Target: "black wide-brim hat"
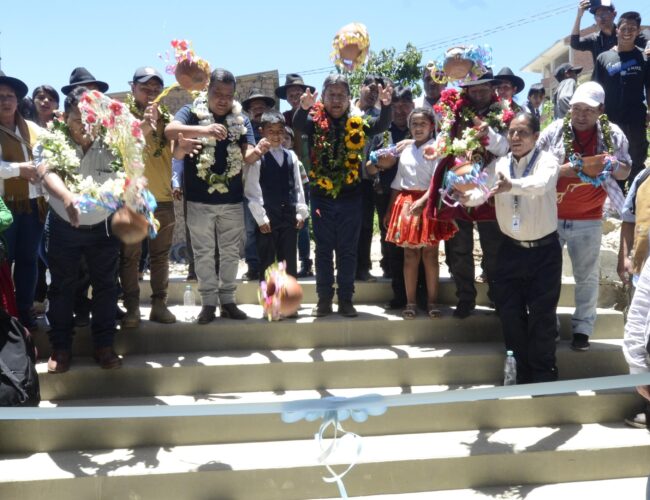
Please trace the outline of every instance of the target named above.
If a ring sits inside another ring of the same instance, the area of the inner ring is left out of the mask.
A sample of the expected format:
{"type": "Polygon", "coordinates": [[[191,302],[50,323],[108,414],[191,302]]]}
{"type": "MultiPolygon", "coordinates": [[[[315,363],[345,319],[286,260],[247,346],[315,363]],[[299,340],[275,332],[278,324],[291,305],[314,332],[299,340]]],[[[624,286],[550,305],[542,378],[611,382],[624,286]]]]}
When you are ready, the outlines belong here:
{"type": "Polygon", "coordinates": [[[74,88],[90,84],[96,84],[100,92],[105,93],[110,86],[105,82],[97,80],[85,67],[77,67],[72,72],[69,80],[69,84],[61,88],[62,93],[66,95],[70,93],[74,88]]]}
{"type": "Polygon", "coordinates": [[[498,81],[506,81],[512,84],[516,89],[515,95],[519,93],[525,88],[525,83],[523,79],[515,75],[512,70],[508,67],[503,67],[497,74],[494,78],[498,81]]]}
{"type": "Polygon", "coordinates": [[[285,80],[285,84],[275,89],[274,94],[279,98],[285,100],[287,99],[286,92],[288,87],[293,86],[300,86],[304,91],[309,88],[312,93],[316,91],[315,87],[305,84],[302,77],[298,74],[292,74],[287,74],[285,80]]]}
{"type": "Polygon", "coordinates": [[[14,90],[16,94],[17,100],[22,100],[26,96],[28,92],[28,88],[26,84],[20,80],[12,77],[6,76],[4,72],[0,70],[0,85],[6,85],[10,87],[14,90]]]}
{"type": "Polygon", "coordinates": [[[245,100],[242,101],[242,107],[244,111],[248,111],[249,106],[252,101],[259,99],[261,99],[265,101],[269,107],[274,107],[276,102],[274,98],[264,95],[259,89],[253,89],[245,100]]]}
{"type": "Polygon", "coordinates": [[[485,74],[482,75],[479,79],[461,83],[459,86],[462,88],[466,88],[479,85],[489,84],[494,85],[496,82],[492,70],[488,70],[485,74]]]}

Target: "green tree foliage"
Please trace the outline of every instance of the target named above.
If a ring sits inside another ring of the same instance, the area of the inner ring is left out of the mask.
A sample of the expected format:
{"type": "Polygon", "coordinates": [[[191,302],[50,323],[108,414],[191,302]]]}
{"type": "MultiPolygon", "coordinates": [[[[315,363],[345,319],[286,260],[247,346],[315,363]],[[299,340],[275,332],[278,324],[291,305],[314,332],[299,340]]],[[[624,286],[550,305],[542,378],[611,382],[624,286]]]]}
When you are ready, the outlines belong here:
{"type": "Polygon", "coordinates": [[[422,54],[412,43],[407,43],[406,49],[396,55],[396,48],[381,49],[379,52],[370,51],[367,63],[347,75],[353,95],[356,99],[359,94],[359,90],[364,78],[368,74],[376,74],[391,79],[394,85],[410,85],[413,90],[414,96],[419,96],[422,91],[421,84],[422,68],[420,65],[422,58],[422,54]]]}

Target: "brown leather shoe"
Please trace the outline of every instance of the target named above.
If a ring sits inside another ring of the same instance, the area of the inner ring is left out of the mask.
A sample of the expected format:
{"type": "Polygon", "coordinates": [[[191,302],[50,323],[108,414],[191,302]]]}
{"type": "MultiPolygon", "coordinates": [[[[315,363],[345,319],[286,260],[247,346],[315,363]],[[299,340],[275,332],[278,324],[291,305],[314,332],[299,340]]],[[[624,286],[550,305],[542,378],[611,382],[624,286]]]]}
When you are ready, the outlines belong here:
{"type": "Polygon", "coordinates": [[[47,365],[49,373],[63,373],[68,371],[70,367],[71,357],[70,351],[62,350],[54,350],[51,355],[48,361],[47,365]]]}
{"type": "Polygon", "coordinates": [[[106,369],[120,368],[122,364],[122,361],[117,355],[112,347],[108,346],[109,347],[96,348],[94,352],[94,358],[101,368],[106,369]]]}

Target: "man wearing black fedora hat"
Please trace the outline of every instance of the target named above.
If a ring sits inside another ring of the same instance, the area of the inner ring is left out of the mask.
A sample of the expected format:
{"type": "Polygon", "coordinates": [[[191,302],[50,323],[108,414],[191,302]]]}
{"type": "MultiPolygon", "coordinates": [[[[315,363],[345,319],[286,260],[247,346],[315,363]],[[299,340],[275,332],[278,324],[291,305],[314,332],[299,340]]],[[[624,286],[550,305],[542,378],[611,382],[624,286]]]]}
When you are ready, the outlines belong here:
{"type": "MultiPolygon", "coordinates": [[[[241,277],[246,280],[256,280],[260,278],[259,274],[260,260],[257,252],[256,239],[256,233],[257,224],[248,206],[248,199],[244,197],[244,218],[246,234],[244,250],[245,252],[245,258],[248,268],[247,272],[241,277]]],[[[251,88],[249,95],[242,103],[242,108],[249,118],[253,129],[256,144],[261,140],[261,118],[264,113],[272,109],[275,105],[275,99],[266,95],[259,88],[251,88]]]]}
{"type": "MultiPolygon", "coordinates": [[[[294,73],[286,74],[285,80],[285,84],[276,88],[275,90],[275,94],[279,99],[286,100],[291,107],[291,109],[283,113],[287,126],[292,127],[293,116],[300,104],[300,98],[307,88],[313,93],[316,89],[315,87],[305,84],[302,77],[298,74],[294,73]]],[[[295,150],[298,151],[300,150],[294,146],[295,150]]]]}
{"type": "Polygon", "coordinates": [[[68,95],[75,87],[83,86],[90,90],[97,90],[103,93],[107,92],[110,86],[105,82],[97,80],[85,67],[76,67],[71,73],[68,85],[64,86],[61,90],[63,94],[68,95]]]}
{"type": "Polygon", "coordinates": [[[18,111],[18,104],[26,95],[28,91],[26,84],[19,79],[7,76],[0,70],[0,194],[11,211],[14,222],[4,234],[8,245],[9,260],[13,263],[17,305],[20,321],[30,329],[36,326],[30,311],[33,303],[37,278],[38,250],[44,226],[38,213],[44,214],[45,205],[41,190],[33,183],[36,179],[36,168],[33,162],[32,149],[37,140],[40,130],[36,124],[25,120],[18,111]]]}
{"type": "MultiPolygon", "coordinates": [[[[475,221],[483,254],[482,266],[485,272],[489,288],[488,295],[493,303],[493,283],[496,278],[496,259],[503,236],[496,221],[496,214],[492,205],[485,204],[471,211],[456,207],[451,214],[460,229],[453,237],[445,242],[445,250],[448,257],[448,263],[455,282],[458,301],[454,316],[461,319],[468,317],[475,308],[477,291],[474,284],[475,272],[473,257],[474,238],[472,233],[475,221]]],[[[496,81],[491,70],[478,79],[461,84],[462,91],[469,101],[468,110],[473,116],[472,120],[462,119],[459,126],[455,127],[453,138],[461,138],[465,130],[473,127],[479,131],[480,147],[472,151],[473,157],[480,156],[480,161],[484,169],[489,167],[499,157],[507,154],[509,147],[505,134],[508,123],[493,124],[489,125],[486,120],[488,115],[502,110],[502,103],[497,102],[494,87],[496,81]]],[[[430,193],[438,193],[442,186],[443,176],[436,175],[432,180],[430,193]]],[[[447,165],[439,171],[445,172],[455,161],[454,156],[448,156],[442,159],[447,165]]],[[[441,209],[437,215],[446,216],[441,209]]],[[[434,200],[433,196],[428,207],[430,208],[434,200]]],[[[462,116],[463,110],[457,111],[462,116]]]]}
{"type": "Polygon", "coordinates": [[[553,96],[554,114],[555,119],[563,118],[570,109],[570,102],[577,86],[577,79],[583,68],[580,66],[575,66],[570,63],[565,63],[556,68],[554,75],[559,84],[557,87],[553,96]]]}
{"type": "MultiPolygon", "coordinates": [[[[301,95],[308,89],[313,93],[317,88],[305,84],[301,75],[294,73],[286,74],[285,80],[285,84],[275,89],[275,95],[280,99],[285,99],[292,108],[283,113],[287,127],[292,127],[293,121],[293,116],[299,107],[301,95]]],[[[298,235],[298,252],[301,265],[297,275],[300,278],[313,276],[312,266],[313,262],[310,256],[310,240],[309,219],[306,219],[304,224],[298,235]]],[[[308,145],[306,141],[306,136],[293,130],[293,149],[308,173],[310,163],[309,158],[308,145]]],[[[309,205],[310,196],[309,185],[307,182],[304,187],[305,202],[309,205]]]]}
{"type": "Polygon", "coordinates": [[[511,108],[514,113],[519,113],[522,109],[513,99],[514,95],[519,93],[525,88],[525,83],[523,79],[515,75],[510,67],[503,67],[497,74],[495,77],[496,81],[495,88],[498,96],[502,99],[506,99],[510,104],[511,108]]]}

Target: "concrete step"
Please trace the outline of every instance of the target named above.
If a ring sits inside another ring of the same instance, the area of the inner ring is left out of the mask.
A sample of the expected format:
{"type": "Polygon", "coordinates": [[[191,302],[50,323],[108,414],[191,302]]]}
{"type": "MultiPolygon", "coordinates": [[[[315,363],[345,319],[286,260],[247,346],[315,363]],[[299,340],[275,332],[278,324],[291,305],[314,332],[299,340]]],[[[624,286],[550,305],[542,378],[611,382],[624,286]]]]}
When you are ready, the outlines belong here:
{"type": "MultiPolygon", "coordinates": [[[[116,407],[122,407],[124,411],[122,418],[83,416],[68,419],[65,415],[44,421],[30,419],[14,420],[0,414],[0,453],[24,453],[47,452],[74,449],[132,448],[147,446],[171,446],[258,441],[309,439],[314,434],[314,424],[303,421],[289,425],[283,423],[278,414],[200,416],[195,415],[172,417],[156,415],[155,408],[149,408],[149,417],[135,416],[130,406],[180,407],[203,405],[243,405],[265,403],[283,403],[327,396],[352,397],[368,394],[368,389],[351,389],[247,393],[228,393],[188,396],[161,396],[146,398],[115,398],[42,402],[41,408],[116,407]]],[[[381,416],[373,417],[364,423],[346,422],[346,429],[364,436],[501,428],[524,427],[621,421],[640,409],[640,399],[633,390],[625,391],[591,391],[547,397],[528,397],[446,404],[394,407],[381,416]]],[[[416,386],[372,388],[372,393],[387,396],[406,393],[416,394],[482,387],[487,386],[416,386]]]]}
{"type": "MultiPolygon", "coordinates": [[[[360,304],[383,303],[387,302],[393,298],[390,279],[378,278],[376,282],[355,281],[355,302],[360,304]]],[[[168,300],[170,304],[182,304],[184,291],[187,285],[191,285],[199,302],[198,287],[197,283],[188,283],[182,278],[177,277],[170,279],[168,291],[168,300]]],[[[258,304],[258,299],[257,291],[259,287],[257,282],[253,282],[238,280],[236,299],[239,304],[258,304]]],[[[611,282],[602,282],[600,286],[599,306],[604,308],[613,307],[620,301],[620,293],[616,285],[611,282]]],[[[452,279],[448,277],[441,277],[439,291],[439,303],[454,305],[457,303],[455,285],[452,279]]],[[[563,278],[562,288],[559,305],[566,307],[574,307],[574,295],[575,283],[572,278],[563,278]]],[[[304,303],[317,303],[317,296],[315,286],[315,278],[307,278],[299,280],[304,292],[304,303]]],[[[489,302],[487,295],[487,285],[483,283],[475,283],[477,291],[477,304],[487,306],[489,302]]],[[[140,293],[142,304],[149,304],[151,291],[148,280],[144,280],[140,285],[140,293]]]]}
{"type": "MultiPolygon", "coordinates": [[[[251,318],[243,321],[217,320],[206,326],[182,321],[186,314],[184,306],[171,306],[179,321],[171,325],[163,325],[143,320],[139,328],[120,331],[116,338],[115,346],[118,353],[127,355],[153,352],[170,353],[181,351],[268,349],[285,349],[374,346],[397,344],[431,344],[457,342],[502,342],[501,323],[492,309],[480,308],[469,318],[460,320],[452,316],[453,308],[443,308],[443,317],[431,321],[422,311],[415,320],[403,320],[400,311],[388,311],[376,305],[361,305],[357,307],[360,313],[359,318],[347,319],[336,314],[318,319],[309,316],[311,307],[307,305],[301,310],[298,319],[270,323],[262,318],[262,307],[255,305],[245,305],[241,307],[251,318]]],[[[624,326],[622,313],[611,309],[599,309],[593,339],[621,338],[624,326]]],[[[90,327],[79,329],[72,346],[75,355],[92,355],[90,327]]],[[[562,339],[569,340],[571,336],[570,318],[573,310],[569,308],[559,308],[562,339]]],[[[44,326],[34,335],[41,358],[49,357],[50,348],[44,326]]],[[[143,319],[149,317],[149,308],[142,306],[141,310],[143,319]]]]}
{"type": "MultiPolygon", "coordinates": [[[[650,496],[650,477],[634,477],[622,479],[570,482],[558,484],[530,485],[513,485],[475,489],[466,489],[383,495],[361,496],[350,497],[351,499],[366,500],[465,500],[524,499],[528,500],[571,499],[610,500],[615,499],[638,500],[647,500],[650,496]]],[[[335,500],[333,497],[327,500],[335,500]]]]}
{"type": "MultiPolygon", "coordinates": [[[[338,495],[336,486],[321,479],[328,473],[318,460],[320,449],[314,440],[297,440],[230,444],[95,450],[81,450],[23,455],[5,455],[0,470],[0,498],[61,499],[142,499],[181,498],[185,500],[212,498],[279,500],[332,497],[338,495]]],[[[621,423],[503,429],[492,431],[463,431],[364,437],[357,464],[343,480],[350,496],[430,491],[522,484],[543,484],[645,476],[650,458],[650,434],[646,430],[625,428],[621,423]]],[[[339,450],[327,461],[340,472],[356,457],[356,442],[343,441],[339,450]]]]}
{"type": "MultiPolygon", "coordinates": [[[[121,370],[100,370],[90,357],[76,357],[68,374],[48,375],[46,362],[38,363],[42,398],[47,399],[65,399],[219,393],[226,392],[273,391],[346,388],[454,384],[491,384],[501,380],[504,355],[502,344],[473,342],[426,345],[396,345],[356,348],[314,348],[285,350],[273,349],[225,351],[181,352],[170,354],[142,354],[126,356],[121,370]]],[[[572,352],[566,342],[558,345],[558,366],[561,377],[565,379],[624,374],[628,371],[621,349],[622,340],[596,340],[588,352],[572,352]]]]}

